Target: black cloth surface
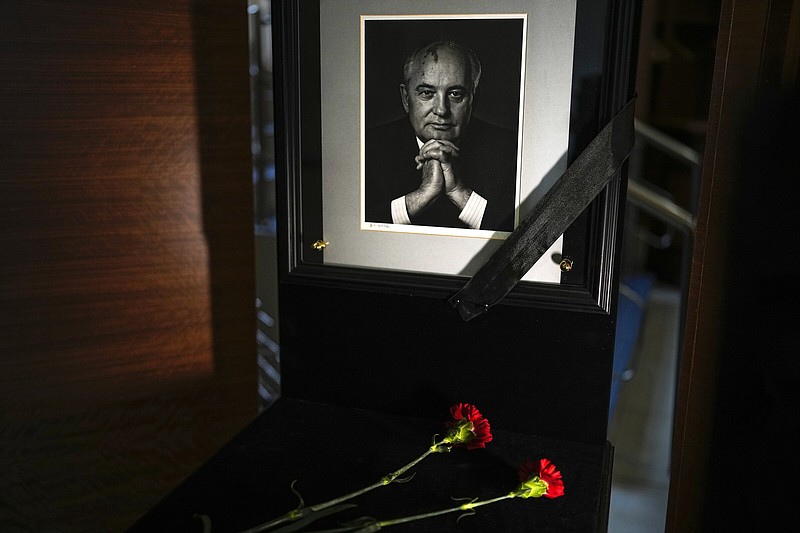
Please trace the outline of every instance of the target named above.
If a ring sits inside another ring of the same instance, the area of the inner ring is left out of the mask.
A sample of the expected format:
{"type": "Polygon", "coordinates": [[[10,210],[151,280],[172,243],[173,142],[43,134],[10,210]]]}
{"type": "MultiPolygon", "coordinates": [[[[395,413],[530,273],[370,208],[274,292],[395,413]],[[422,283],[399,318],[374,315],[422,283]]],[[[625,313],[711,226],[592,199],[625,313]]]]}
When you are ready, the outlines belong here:
{"type": "MultiPolygon", "coordinates": [[[[430,446],[432,437],[443,432],[449,406],[443,406],[441,421],[396,417],[367,411],[283,398],[262,413],[235,438],[131,527],[129,533],[162,531],[181,532],[202,532],[202,523],[193,514],[209,515],[214,533],[243,531],[297,508],[297,500],[289,488],[294,479],[307,507],[367,486],[419,456],[430,446]]],[[[583,532],[606,531],[612,454],[610,445],[595,445],[546,439],[491,428],[494,440],[479,450],[455,449],[449,453],[430,455],[410,471],[416,474],[410,482],[383,486],[352,500],[358,507],[313,523],[309,531],[336,527],[339,522],[367,515],[383,520],[446,508],[462,503],[450,499],[463,497],[487,499],[505,494],[518,487],[517,467],[526,459],[550,458],[564,475],[565,495],[556,499],[511,499],[477,509],[477,514],[458,520],[459,512],[387,528],[394,532],[583,532]]]]}
{"type": "MultiPolygon", "coordinates": [[[[514,132],[490,124],[473,117],[470,121],[466,134],[459,144],[459,156],[455,162],[461,182],[487,200],[487,206],[480,230],[513,231],[516,190],[517,139],[514,132]]],[[[415,135],[407,117],[396,121],[367,130],[365,144],[365,217],[367,222],[392,223],[390,202],[417,189],[421,180],[421,171],[416,169],[415,157],[420,152],[415,135]]],[[[465,228],[464,224],[458,220],[459,210],[445,198],[441,198],[412,220],[413,225],[465,228]]]]}

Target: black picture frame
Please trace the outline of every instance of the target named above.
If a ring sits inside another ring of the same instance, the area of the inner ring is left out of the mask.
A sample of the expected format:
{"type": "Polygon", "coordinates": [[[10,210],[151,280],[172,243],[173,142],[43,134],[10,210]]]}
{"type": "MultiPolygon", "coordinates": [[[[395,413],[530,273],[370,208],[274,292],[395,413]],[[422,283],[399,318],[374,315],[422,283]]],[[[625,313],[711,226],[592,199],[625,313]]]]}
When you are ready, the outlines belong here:
{"type": "MultiPolygon", "coordinates": [[[[466,284],[467,278],[460,276],[397,271],[323,264],[324,242],[316,243],[322,235],[322,184],[319,54],[319,2],[304,0],[272,0],[273,14],[276,163],[278,206],[279,277],[282,283],[324,288],[410,295],[446,300],[466,284]]],[[[634,66],[631,60],[637,31],[633,13],[635,1],[627,0],[590,1],[577,0],[569,135],[568,164],[574,160],[598,132],[632,96],[634,66]]],[[[615,258],[625,187],[625,167],[564,234],[563,256],[571,260],[572,268],[562,273],[559,284],[522,282],[504,299],[506,304],[609,314],[611,310],[615,278],[615,258]]]]}

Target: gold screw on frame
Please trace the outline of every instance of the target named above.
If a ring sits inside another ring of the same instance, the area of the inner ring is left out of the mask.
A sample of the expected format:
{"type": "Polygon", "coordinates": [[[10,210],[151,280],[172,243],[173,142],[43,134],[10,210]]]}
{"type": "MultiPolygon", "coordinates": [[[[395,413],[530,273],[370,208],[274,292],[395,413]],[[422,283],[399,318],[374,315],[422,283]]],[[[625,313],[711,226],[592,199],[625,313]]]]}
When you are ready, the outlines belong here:
{"type": "Polygon", "coordinates": [[[572,270],[573,266],[573,261],[572,259],[568,257],[564,257],[560,262],[559,267],[560,265],[560,270],[565,273],[569,272],[572,270]]]}
{"type": "Polygon", "coordinates": [[[329,244],[330,243],[322,240],[318,240],[312,244],[312,248],[318,251],[324,250],[329,244]]]}

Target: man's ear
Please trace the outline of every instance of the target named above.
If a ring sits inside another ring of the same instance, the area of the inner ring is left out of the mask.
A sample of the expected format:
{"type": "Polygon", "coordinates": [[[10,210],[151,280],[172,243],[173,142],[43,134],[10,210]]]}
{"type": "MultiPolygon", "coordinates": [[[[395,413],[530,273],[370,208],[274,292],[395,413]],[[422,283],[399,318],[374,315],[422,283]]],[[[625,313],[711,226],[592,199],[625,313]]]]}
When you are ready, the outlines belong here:
{"type": "Polygon", "coordinates": [[[408,101],[409,95],[407,90],[404,84],[400,84],[400,89],[401,99],[405,112],[408,113],[409,107],[408,101]]]}
{"type": "Polygon", "coordinates": [[[480,100],[480,96],[481,92],[480,87],[473,92],[472,103],[472,112],[474,113],[477,107],[480,100]]]}

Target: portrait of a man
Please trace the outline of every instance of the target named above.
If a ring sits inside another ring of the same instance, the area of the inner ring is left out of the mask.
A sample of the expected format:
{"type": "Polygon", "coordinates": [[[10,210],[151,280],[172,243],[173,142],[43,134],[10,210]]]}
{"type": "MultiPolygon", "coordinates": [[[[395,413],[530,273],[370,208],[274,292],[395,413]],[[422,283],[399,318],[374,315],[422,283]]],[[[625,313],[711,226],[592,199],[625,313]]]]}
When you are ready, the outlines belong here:
{"type": "MultiPolygon", "coordinates": [[[[405,55],[397,76],[369,86],[370,90],[394,93],[402,113],[398,118],[382,121],[375,118],[365,132],[364,211],[365,222],[511,232],[514,226],[518,179],[518,153],[519,59],[506,58],[517,71],[499,73],[495,67],[492,87],[503,87],[505,91],[484,91],[486,71],[478,54],[466,41],[442,31],[437,38],[429,39],[405,55]],[[504,106],[508,110],[505,118],[491,112],[504,106]],[[507,99],[516,97],[516,102],[493,102],[494,99],[507,99]],[[478,112],[479,108],[486,110],[481,117],[478,112]]],[[[407,26],[418,41],[434,33],[433,25],[427,24],[424,32],[414,32],[417,26],[407,26]]],[[[471,20],[473,29],[481,29],[480,23],[471,20]]],[[[521,31],[515,54],[520,54],[521,31]]]]}

